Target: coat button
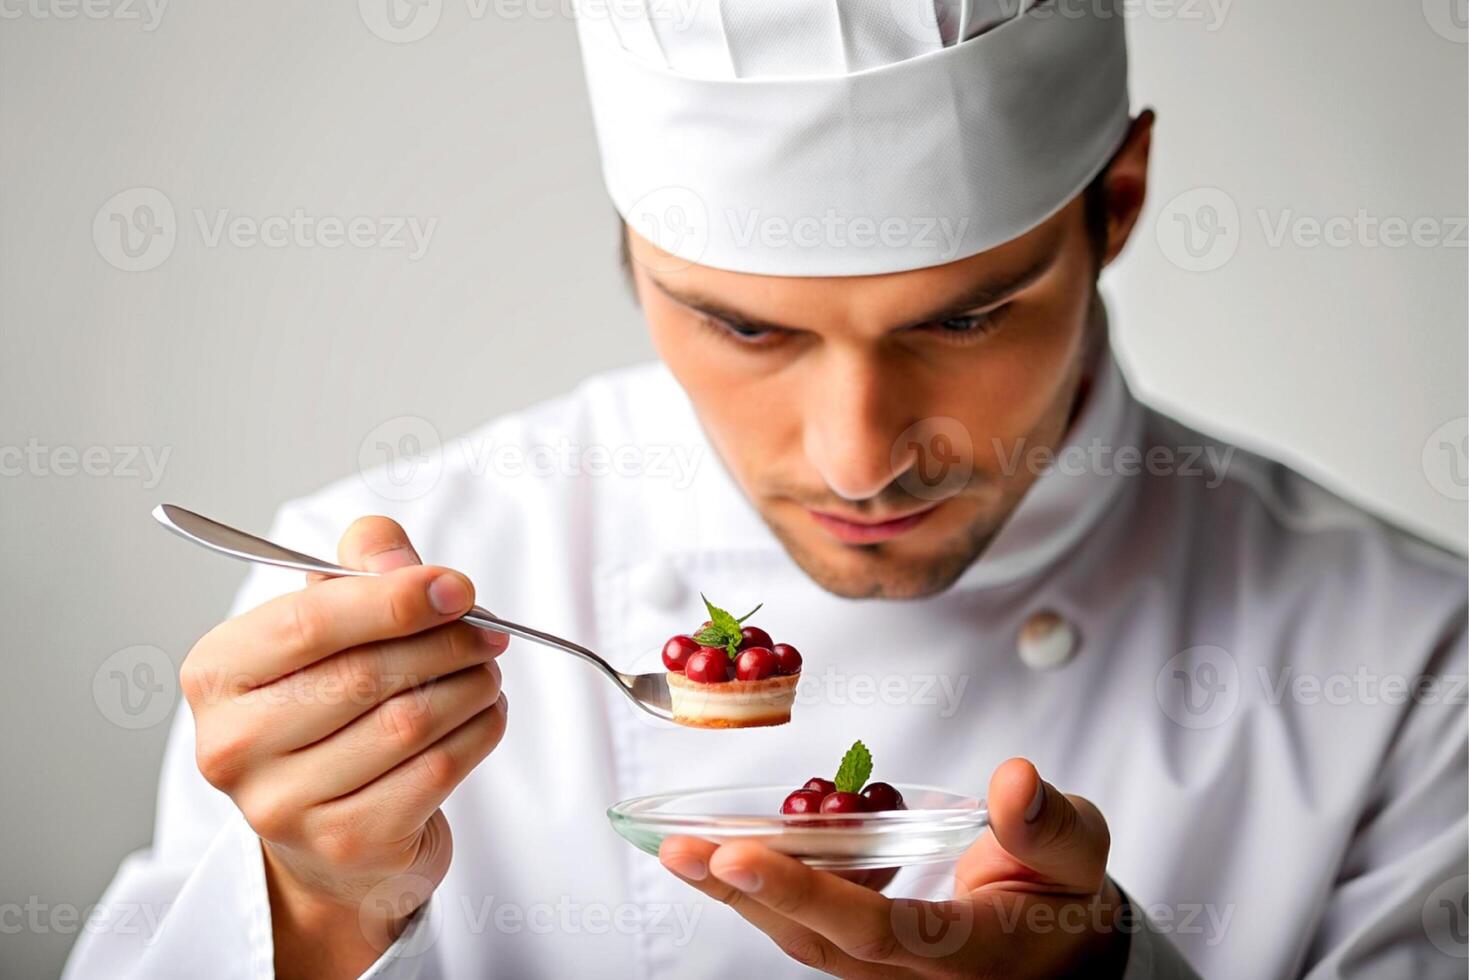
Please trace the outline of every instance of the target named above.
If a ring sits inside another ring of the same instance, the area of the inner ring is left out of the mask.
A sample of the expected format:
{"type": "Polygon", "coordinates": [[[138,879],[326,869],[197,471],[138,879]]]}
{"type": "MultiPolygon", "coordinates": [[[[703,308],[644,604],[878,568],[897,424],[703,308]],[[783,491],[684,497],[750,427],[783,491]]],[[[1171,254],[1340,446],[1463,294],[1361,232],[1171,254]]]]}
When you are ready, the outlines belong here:
{"type": "Polygon", "coordinates": [[[1072,625],[1055,611],[1045,610],[1031,615],[1021,627],[1017,639],[1017,649],[1021,660],[1028,667],[1035,670],[1053,669],[1064,665],[1073,658],[1079,646],[1080,638],[1072,625]]]}
{"type": "Polygon", "coordinates": [[[633,593],[642,602],[657,608],[671,610],[681,605],[685,597],[685,584],[669,562],[660,559],[648,563],[638,568],[634,574],[632,584],[633,593]]]}

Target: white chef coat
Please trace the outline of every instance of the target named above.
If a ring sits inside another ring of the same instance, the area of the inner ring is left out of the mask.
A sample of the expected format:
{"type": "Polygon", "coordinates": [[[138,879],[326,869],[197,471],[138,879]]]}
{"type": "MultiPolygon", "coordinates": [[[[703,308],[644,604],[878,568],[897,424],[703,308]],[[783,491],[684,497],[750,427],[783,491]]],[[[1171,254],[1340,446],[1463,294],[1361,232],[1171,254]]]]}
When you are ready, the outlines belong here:
{"type": "MultiPolygon", "coordinates": [[[[354,476],[281,510],[272,538],[327,558],[354,517],[383,512],[402,522],[425,560],[464,570],[489,609],[588,644],[625,671],[658,670],[661,641],[704,619],[697,593],[740,611],[763,601],[760,625],[803,649],[807,667],[791,725],[718,733],[670,727],[633,710],[597,672],[568,656],[518,640],[502,658],[510,721],[505,739],[444,804],[454,835],[453,866],[431,902],[371,972],[372,977],[774,978],[806,973],[731,911],[705,899],[613,833],[603,810],[627,796],[724,783],[798,783],[829,770],[854,738],[872,747],[877,777],[981,793],[999,762],[1023,754],[1055,785],[1096,801],[1112,829],[1111,875],[1151,924],[1133,939],[1128,977],[1380,977],[1463,976],[1462,919],[1442,920],[1463,895],[1466,858],[1465,562],[1385,525],[1279,465],[1195,433],[1136,402],[1109,358],[1066,444],[1071,454],[1040,478],[987,553],[943,594],[914,601],[853,601],[824,593],[793,564],[711,453],[684,395],[660,365],[592,378],[573,393],[445,444],[433,489],[404,502],[384,471],[354,476]],[[1395,685],[1424,675],[1443,685],[1406,702],[1395,685]],[[1055,626],[1018,651],[1025,623],[1055,626]],[[697,461],[691,480],[678,475],[677,459],[697,461]]],[[[102,902],[110,910],[151,909],[161,928],[88,932],[72,954],[67,977],[270,977],[273,950],[258,842],[229,801],[195,770],[191,716],[179,711],[164,763],[154,846],[127,858],[102,902]]],[[[295,574],[254,570],[235,605],[238,612],[301,584],[295,574]]],[[[907,869],[889,894],[941,894],[949,868],[907,869]]]]}

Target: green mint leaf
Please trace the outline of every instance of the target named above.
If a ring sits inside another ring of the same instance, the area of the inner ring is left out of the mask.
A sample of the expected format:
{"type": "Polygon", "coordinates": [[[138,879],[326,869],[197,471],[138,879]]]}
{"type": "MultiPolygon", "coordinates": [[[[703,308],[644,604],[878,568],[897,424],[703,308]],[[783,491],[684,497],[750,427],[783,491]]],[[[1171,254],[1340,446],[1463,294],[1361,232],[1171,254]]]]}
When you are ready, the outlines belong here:
{"type": "Polygon", "coordinates": [[[693,634],[692,638],[702,646],[720,647],[725,646],[728,640],[724,633],[716,627],[711,626],[704,628],[693,634]]]}
{"type": "Polygon", "coordinates": [[[870,752],[860,740],[854,743],[844,756],[835,777],[834,781],[838,792],[858,793],[864,787],[872,771],[872,761],[870,752]]]}
{"type": "Polygon", "coordinates": [[[713,605],[700,593],[708,612],[712,626],[718,629],[725,635],[726,639],[739,636],[740,632],[740,622],[727,611],[713,605]]]}

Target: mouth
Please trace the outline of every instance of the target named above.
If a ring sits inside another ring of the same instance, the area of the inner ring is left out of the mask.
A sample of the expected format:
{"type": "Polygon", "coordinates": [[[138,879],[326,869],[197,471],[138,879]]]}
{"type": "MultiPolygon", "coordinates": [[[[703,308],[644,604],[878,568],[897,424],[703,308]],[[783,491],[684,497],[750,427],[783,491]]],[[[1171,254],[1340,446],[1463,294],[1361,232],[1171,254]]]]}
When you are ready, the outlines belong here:
{"type": "Polygon", "coordinates": [[[936,503],[917,511],[897,517],[878,520],[859,518],[808,509],[810,515],[820,527],[837,540],[850,544],[871,544],[890,540],[914,529],[940,506],[936,503]]]}

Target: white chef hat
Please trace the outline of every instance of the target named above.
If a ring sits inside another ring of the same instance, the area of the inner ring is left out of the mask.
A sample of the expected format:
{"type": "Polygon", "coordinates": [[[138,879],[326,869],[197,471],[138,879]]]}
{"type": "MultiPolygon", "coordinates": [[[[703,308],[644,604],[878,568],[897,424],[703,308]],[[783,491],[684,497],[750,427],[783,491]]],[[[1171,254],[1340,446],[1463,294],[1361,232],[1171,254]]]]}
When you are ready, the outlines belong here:
{"type": "Polygon", "coordinates": [[[618,211],[633,229],[682,261],[768,275],[837,276],[893,272],[941,264],[1008,242],[1041,223],[1085,187],[1118,148],[1128,128],[1127,58],[1119,0],[577,0],[578,28],[607,189],[618,211]]]}

